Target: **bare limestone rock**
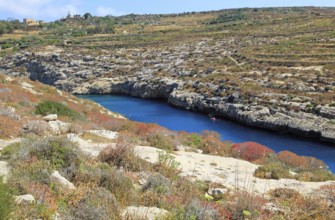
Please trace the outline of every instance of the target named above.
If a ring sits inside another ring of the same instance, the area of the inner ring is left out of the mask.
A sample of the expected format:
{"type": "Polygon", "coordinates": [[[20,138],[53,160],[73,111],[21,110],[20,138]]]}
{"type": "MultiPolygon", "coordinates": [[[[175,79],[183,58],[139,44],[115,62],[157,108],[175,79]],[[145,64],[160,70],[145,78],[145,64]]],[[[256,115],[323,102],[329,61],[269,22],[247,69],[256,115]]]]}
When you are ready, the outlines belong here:
{"type": "Polygon", "coordinates": [[[5,177],[3,179],[4,182],[6,182],[7,176],[9,173],[8,163],[5,161],[0,161],[0,176],[1,176],[5,177]]]}
{"type": "Polygon", "coordinates": [[[57,134],[55,135],[64,134],[68,132],[71,125],[70,123],[66,123],[58,120],[53,120],[48,122],[50,127],[51,127],[52,133],[57,134]]]}
{"type": "MultiPolygon", "coordinates": [[[[335,183],[335,181],[319,182],[304,182],[293,179],[281,179],[277,180],[271,179],[262,179],[254,177],[254,172],[259,166],[246,161],[228,157],[224,157],[188,152],[179,151],[173,153],[174,160],[180,164],[178,168],[180,169],[181,175],[189,178],[194,181],[197,180],[214,182],[220,184],[228,189],[240,189],[259,194],[263,194],[271,190],[279,188],[286,188],[298,190],[301,193],[307,195],[320,188],[321,186],[335,183]],[[212,164],[216,164],[216,166],[212,166],[212,164]]],[[[159,154],[162,150],[153,147],[139,146],[135,146],[135,154],[139,157],[151,163],[157,163],[159,154]]],[[[209,193],[213,194],[213,190],[209,193]]]]}
{"type": "Polygon", "coordinates": [[[50,177],[50,181],[55,183],[68,190],[73,190],[77,188],[69,181],[61,175],[60,175],[58,171],[54,171],[51,175],[50,177]]]}
{"type": "Polygon", "coordinates": [[[28,195],[23,195],[15,197],[15,203],[18,204],[25,204],[34,203],[35,201],[35,199],[33,195],[27,194],[28,195]]]}
{"type": "Polygon", "coordinates": [[[142,206],[138,207],[133,206],[129,206],[123,210],[122,215],[125,219],[134,219],[153,220],[160,220],[165,219],[169,212],[163,209],[160,209],[156,207],[146,207],[142,206]]]}
{"type": "Polygon", "coordinates": [[[57,114],[50,114],[48,115],[44,117],[43,116],[43,120],[48,121],[46,122],[53,121],[57,120],[57,116],[58,118],[57,114]]]}

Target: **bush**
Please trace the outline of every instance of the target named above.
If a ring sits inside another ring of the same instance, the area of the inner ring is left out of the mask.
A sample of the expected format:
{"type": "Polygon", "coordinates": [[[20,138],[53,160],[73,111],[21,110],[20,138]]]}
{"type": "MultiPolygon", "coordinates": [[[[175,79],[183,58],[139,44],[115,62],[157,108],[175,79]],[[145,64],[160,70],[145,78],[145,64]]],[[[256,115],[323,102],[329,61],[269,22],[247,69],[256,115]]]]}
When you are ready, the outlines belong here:
{"type": "Polygon", "coordinates": [[[285,200],[299,198],[300,196],[299,192],[293,189],[287,188],[278,188],[270,191],[270,195],[276,198],[284,199],[285,200]]]}
{"type": "Polygon", "coordinates": [[[318,194],[322,197],[320,198],[325,198],[326,200],[330,201],[333,206],[335,205],[335,184],[333,183],[334,184],[330,184],[319,187],[321,188],[318,190],[318,194]]]}
{"type": "Polygon", "coordinates": [[[46,115],[51,114],[56,114],[60,116],[65,116],[69,117],[73,119],[80,119],[83,117],[77,112],[76,112],[65,105],[61,103],[50,101],[42,101],[36,106],[35,113],[36,114],[46,115]]]}
{"type": "Polygon", "coordinates": [[[220,218],[216,209],[212,208],[210,205],[205,202],[202,202],[196,199],[193,199],[186,204],[184,208],[179,208],[175,213],[171,214],[170,218],[176,220],[200,220],[204,219],[219,220],[220,218]]]}
{"type": "Polygon", "coordinates": [[[47,182],[52,172],[52,168],[51,170],[49,163],[45,161],[35,161],[33,162],[18,162],[14,165],[10,175],[9,176],[7,181],[8,185],[9,185],[15,189],[21,194],[27,194],[27,189],[29,188],[29,184],[32,182],[47,182]]]}
{"type": "Polygon", "coordinates": [[[292,178],[292,176],[287,168],[282,164],[277,162],[272,162],[274,163],[271,163],[261,166],[255,170],[254,176],[259,178],[268,179],[275,179],[277,180],[281,178],[292,178]]]}
{"type": "Polygon", "coordinates": [[[75,183],[93,186],[103,187],[113,193],[117,199],[122,205],[126,204],[130,204],[136,201],[136,193],[131,180],[127,177],[121,172],[116,169],[109,166],[108,164],[99,163],[94,165],[92,164],[84,164],[78,172],[75,178],[75,183]]]}
{"type": "Polygon", "coordinates": [[[201,142],[202,138],[201,135],[194,133],[191,134],[186,136],[186,137],[183,143],[184,145],[197,148],[201,147],[201,142]]]}
{"type": "Polygon", "coordinates": [[[128,177],[124,176],[121,172],[114,169],[110,169],[112,170],[104,170],[101,174],[100,178],[99,183],[98,185],[105,188],[114,194],[118,202],[122,205],[132,205],[136,203],[137,197],[137,195],[132,182],[128,177]]]}
{"type": "Polygon", "coordinates": [[[160,151],[158,157],[158,161],[154,166],[155,170],[160,173],[161,173],[166,177],[173,180],[177,179],[179,175],[180,171],[178,168],[180,164],[178,163],[180,162],[175,161],[173,156],[170,154],[164,151],[160,151]]]}
{"type": "Polygon", "coordinates": [[[0,116],[0,139],[7,138],[11,138],[19,136],[20,131],[21,127],[20,122],[14,119],[3,116],[0,116]]]}
{"type": "Polygon", "coordinates": [[[159,194],[169,194],[170,192],[171,184],[170,180],[165,177],[161,174],[160,173],[156,173],[152,175],[150,175],[142,189],[143,191],[150,190],[155,192],[159,194]]]}
{"type": "Polygon", "coordinates": [[[261,214],[260,211],[267,201],[263,198],[254,194],[246,192],[247,191],[237,191],[234,200],[234,202],[228,203],[226,204],[226,208],[229,212],[231,216],[231,219],[263,219],[265,218],[261,218],[261,214]]]}
{"type": "Polygon", "coordinates": [[[0,219],[8,219],[13,207],[13,198],[9,189],[3,182],[3,179],[0,175],[0,219]]]}
{"type": "Polygon", "coordinates": [[[80,201],[78,204],[71,209],[71,213],[72,217],[68,219],[75,219],[79,220],[83,219],[88,220],[104,220],[117,219],[121,219],[120,214],[120,209],[118,203],[113,195],[107,190],[103,188],[94,188],[87,193],[80,201]]]}
{"type": "Polygon", "coordinates": [[[231,156],[232,152],[232,144],[228,142],[222,142],[218,139],[212,136],[205,136],[201,141],[201,148],[205,154],[209,154],[223,156],[231,156]]]}
{"type": "Polygon", "coordinates": [[[246,142],[242,143],[235,144],[231,147],[233,148],[233,152],[232,152],[235,157],[252,162],[258,160],[264,159],[268,157],[270,155],[275,153],[274,151],[263,145],[253,142],[246,142]]]}
{"type": "Polygon", "coordinates": [[[8,145],[1,150],[1,157],[7,159],[9,159],[11,156],[12,155],[16,154],[19,150],[21,145],[21,143],[17,142],[15,143],[11,143],[13,144],[8,145]]]}
{"type": "Polygon", "coordinates": [[[320,170],[305,171],[298,173],[295,177],[297,180],[302,181],[319,182],[334,180],[335,180],[335,175],[330,172],[330,171],[323,169],[318,169],[320,170]]]}
{"type": "Polygon", "coordinates": [[[277,154],[277,159],[281,162],[294,169],[294,171],[302,171],[313,170],[317,169],[317,170],[326,168],[326,166],[322,161],[312,157],[309,157],[299,156],[294,153],[287,151],[282,151],[277,154]]]}
{"type": "Polygon", "coordinates": [[[139,158],[135,155],[134,148],[127,138],[127,137],[123,136],[119,136],[116,146],[110,146],[106,148],[100,153],[99,157],[100,161],[105,162],[113,166],[115,166],[119,168],[122,167],[127,170],[136,172],[140,171],[149,170],[151,166],[150,165],[149,163],[139,158]]]}
{"type": "Polygon", "coordinates": [[[22,143],[20,149],[10,162],[13,164],[18,164],[22,162],[32,162],[36,160],[39,161],[48,161],[50,169],[58,170],[62,175],[69,179],[73,178],[81,162],[81,152],[78,148],[76,144],[64,138],[56,138],[50,137],[36,140],[32,139],[27,140],[22,143]]]}
{"type": "Polygon", "coordinates": [[[156,134],[154,135],[150,135],[147,139],[148,144],[151,146],[161,149],[165,150],[172,151],[174,147],[173,148],[173,143],[171,138],[162,134],[156,134]]]}

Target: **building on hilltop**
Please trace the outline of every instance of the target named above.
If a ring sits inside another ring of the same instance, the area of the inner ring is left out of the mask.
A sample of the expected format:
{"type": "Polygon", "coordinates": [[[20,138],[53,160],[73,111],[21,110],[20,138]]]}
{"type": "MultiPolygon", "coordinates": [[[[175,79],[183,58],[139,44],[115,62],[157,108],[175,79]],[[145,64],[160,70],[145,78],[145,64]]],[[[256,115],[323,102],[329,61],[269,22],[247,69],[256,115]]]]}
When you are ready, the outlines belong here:
{"type": "Polygon", "coordinates": [[[33,19],[26,18],[22,20],[24,21],[23,22],[28,26],[37,26],[41,24],[42,23],[44,23],[44,21],[40,20],[41,21],[37,21],[33,19]]]}

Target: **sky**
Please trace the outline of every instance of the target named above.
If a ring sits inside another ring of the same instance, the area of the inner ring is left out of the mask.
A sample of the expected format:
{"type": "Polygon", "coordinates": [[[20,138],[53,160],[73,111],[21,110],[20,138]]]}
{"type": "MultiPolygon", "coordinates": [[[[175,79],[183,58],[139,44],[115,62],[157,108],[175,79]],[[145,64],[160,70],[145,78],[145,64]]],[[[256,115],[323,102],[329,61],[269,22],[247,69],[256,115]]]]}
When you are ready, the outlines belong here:
{"type": "Polygon", "coordinates": [[[175,13],[199,11],[217,10],[231,8],[254,7],[272,7],[295,6],[326,6],[335,7],[335,0],[233,0],[235,1],[227,0],[156,0],[0,0],[0,20],[29,18],[48,21],[52,21],[67,16],[68,12],[72,14],[83,14],[87,12],[100,16],[111,15],[118,16],[132,13],[139,14],[158,14],[175,13]]]}

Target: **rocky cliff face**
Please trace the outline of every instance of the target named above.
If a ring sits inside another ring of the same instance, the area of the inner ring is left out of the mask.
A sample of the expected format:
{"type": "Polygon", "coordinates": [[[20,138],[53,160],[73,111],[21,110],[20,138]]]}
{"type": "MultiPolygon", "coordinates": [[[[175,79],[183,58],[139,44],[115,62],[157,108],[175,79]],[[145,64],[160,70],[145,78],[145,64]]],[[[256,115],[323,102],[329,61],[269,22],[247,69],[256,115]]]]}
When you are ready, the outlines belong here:
{"type": "Polygon", "coordinates": [[[184,62],[185,54],[173,55],[167,52],[160,54],[160,60],[175,60],[179,62],[172,65],[167,62],[156,62],[151,56],[147,59],[143,58],[138,62],[118,56],[100,56],[94,57],[71,54],[61,50],[51,50],[37,53],[22,53],[3,59],[0,63],[0,69],[10,75],[26,75],[34,80],[38,80],[44,83],[56,86],[57,88],[77,94],[125,94],[142,98],[165,99],[170,104],[179,108],[211,114],[217,116],[234,120],[247,125],[287,133],[291,133],[303,136],[316,138],[320,140],[335,143],[335,107],[327,106],[318,106],[315,112],[302,111],[309,104],[298,100],[299,96],[293,100],[288,100],[288,94],[263,93],[248,99],[241,97],[239,90],[224,82],[200,82],[197,77],[194,81],[190,76],[186,81],[182,75],[188,72],[179,73],[176,67],[184,62]],[[265,99],[270,99],[270,105],[266,104],[265,99]],[[201,92],[205,89],[211,94],[201,92]],[[225,91],[230,91],[224,95],[220,95],[225,91]],[[168,70],[170,74],[161,73],[168,70]]]}

